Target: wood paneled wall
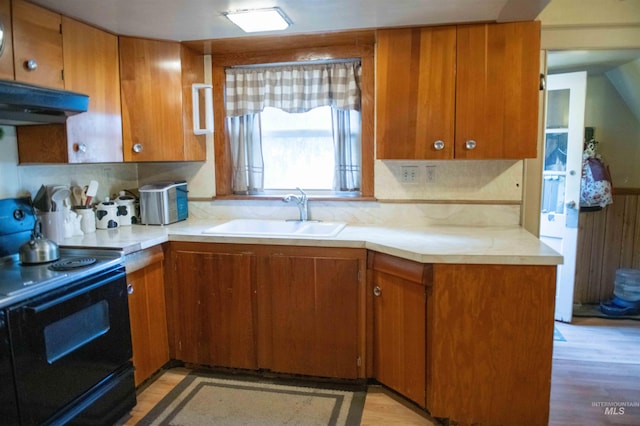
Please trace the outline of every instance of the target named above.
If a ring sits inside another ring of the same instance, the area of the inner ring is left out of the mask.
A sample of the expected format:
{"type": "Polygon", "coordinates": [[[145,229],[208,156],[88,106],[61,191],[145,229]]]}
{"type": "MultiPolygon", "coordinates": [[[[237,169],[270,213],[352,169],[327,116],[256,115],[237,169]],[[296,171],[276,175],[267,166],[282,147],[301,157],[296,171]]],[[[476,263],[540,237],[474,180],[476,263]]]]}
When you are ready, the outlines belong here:
{"type": "Polygon", "coordinates": [[[579,218],[579,225],[574,294],[574,303],[596,303],[612,298],[613,294],[616,270],[620,268],[640,268],[640,189],[624,189],[615,191],[613,203],[602,210],[595,212],[581,212],[579,218]]]}

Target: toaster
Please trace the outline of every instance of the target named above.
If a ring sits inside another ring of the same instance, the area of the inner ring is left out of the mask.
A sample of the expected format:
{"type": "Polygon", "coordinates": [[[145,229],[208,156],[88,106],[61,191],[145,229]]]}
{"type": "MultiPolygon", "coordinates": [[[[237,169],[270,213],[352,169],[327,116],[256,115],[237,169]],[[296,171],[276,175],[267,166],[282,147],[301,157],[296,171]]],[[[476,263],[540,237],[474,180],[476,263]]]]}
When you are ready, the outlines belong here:
{"type": "Polygon", "coordinates": [[[188,218],[187,185],[185,181],[180,182],[163,182],[153,183],[142,186],[138,189],[140,198],[140,209],[141,223],[148,225],[164,225],[174,223],[188,218]]]}

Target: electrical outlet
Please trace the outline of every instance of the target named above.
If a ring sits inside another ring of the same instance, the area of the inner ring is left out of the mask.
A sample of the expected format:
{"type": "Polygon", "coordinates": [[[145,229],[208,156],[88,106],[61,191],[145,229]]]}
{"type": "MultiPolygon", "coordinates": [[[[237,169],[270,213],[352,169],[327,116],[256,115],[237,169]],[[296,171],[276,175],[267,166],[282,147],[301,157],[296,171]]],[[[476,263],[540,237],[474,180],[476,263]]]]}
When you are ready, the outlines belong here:
{"type": "Polygon", "coordinates": [[[400,181],[404,183],[417,183],[418,179],[418,166],[402,166],[401,168],[400,181]]]}
{"type": "Polygon", "coordinates": [[[435,182],[436,178],[436,166],[434,165],[429,165],[431,166],[426,166],[426,181],[427,183],[431,183],[435,182]]]}

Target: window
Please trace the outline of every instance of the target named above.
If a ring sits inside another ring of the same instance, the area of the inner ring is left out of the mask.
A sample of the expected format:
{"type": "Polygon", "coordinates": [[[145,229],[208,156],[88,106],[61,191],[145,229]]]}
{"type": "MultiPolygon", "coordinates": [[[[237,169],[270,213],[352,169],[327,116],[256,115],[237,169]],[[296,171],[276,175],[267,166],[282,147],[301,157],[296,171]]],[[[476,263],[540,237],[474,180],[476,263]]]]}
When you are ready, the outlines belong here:
{"type": "Polygon", "coordinates": [[[305,113],[288,113],[279,109],[268,107],[261,114],[263,143],[264,179],[264,190],[288,189],[296,186],[316,190],[331,190],[333,186],[334,151],[331,124],[331,112],[330,107],[319,107],[305,113]]]}
{"type": "Polygon", "coordinates": [[[265,194],[290,190],[297,187],[332,195],[351,196],[360,195],[361,167],[360,69],[360,60],[289,64],[232,68],[226,69],[226,91],[227,137],[233,159],[233,192],[239,194],[265,194]]]}
{"type": "MultiPolygon", "coordinates": [[[[284,190],[299,187],[318,192],[322,191],[334,193],[334,183],[336,158],[336,149],[333,138],[331,107],[325,106],[316,108],[305,113],[288,113],[276,108],[268,107],[261,113],[262,133],[262,145],[264,168],[264,191],[284,190]]],[[[361,126],[359,113],[354,111],[350,115],[351,138],[358,138],[361,126]]]]}

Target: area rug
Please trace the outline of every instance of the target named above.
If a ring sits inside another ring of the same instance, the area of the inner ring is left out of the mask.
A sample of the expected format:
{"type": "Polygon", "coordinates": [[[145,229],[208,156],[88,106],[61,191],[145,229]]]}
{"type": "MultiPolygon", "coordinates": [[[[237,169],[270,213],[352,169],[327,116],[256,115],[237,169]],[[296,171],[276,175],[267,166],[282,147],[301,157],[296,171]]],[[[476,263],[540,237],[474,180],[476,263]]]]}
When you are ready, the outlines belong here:
{"type": "Polygon", "coordinates": [[[578,317],[594,317],[612,319],[623,319],[640,320],[640,315],[633,315],[611,316],[604,314],[600,309],[599,304],[575,304],[573,307],[573,316],[578,317]]]}
{"type": "Polygon", "coordinates": [[[348,426],[360,424],[366,391],[362,386],[346,386],[352,390],[345,390],[345,386],[331,386],[323,383],[309,383],[304,385],[275,383],[252,377],[236,379],[196,370],[188,375],[147,414],[138,424],[143,425],[179,425],[184,426],[207,425],[226,426],[245,425],[249,426],[260,425],[307,425],[311,426],[342,425],[348,426]]]}

